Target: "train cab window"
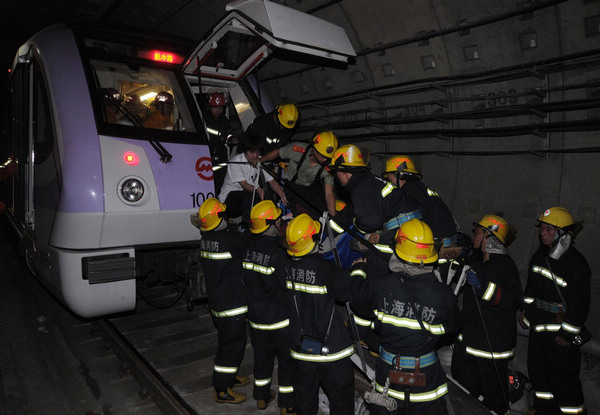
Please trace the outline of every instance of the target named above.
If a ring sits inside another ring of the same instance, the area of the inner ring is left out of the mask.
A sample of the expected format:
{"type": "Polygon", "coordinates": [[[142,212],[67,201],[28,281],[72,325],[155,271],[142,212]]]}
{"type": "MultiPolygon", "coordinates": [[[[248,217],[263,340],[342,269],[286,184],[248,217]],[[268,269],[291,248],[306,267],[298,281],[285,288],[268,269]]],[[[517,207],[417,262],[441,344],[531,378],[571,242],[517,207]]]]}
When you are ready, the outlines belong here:
{"type": "MultiPolygon", "coordinates": [[[[97,96],[100,103],[97,107],[101,113],[96,117],[104,123],[147,129],[189,132],[194,133],[196,128],[178,80],[173,72],[154,67],[132,66],[127,64],[97,60],[90,60],[95,79],[99,87],[97,96]]],[[[153,134],[149,132],[144,134],[153,134]]]]}

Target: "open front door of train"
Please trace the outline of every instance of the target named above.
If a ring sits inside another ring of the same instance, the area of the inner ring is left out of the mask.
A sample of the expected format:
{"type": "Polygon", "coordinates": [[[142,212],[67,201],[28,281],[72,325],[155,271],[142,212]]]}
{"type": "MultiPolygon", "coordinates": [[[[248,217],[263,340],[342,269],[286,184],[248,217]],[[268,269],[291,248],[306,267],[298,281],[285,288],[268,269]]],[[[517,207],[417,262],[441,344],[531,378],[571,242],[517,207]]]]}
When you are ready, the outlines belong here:
{"type": "Polygon", "coordinates": [[[344,63],[356,54],[343,28],[308,14],[265,0],[238,0],[227,5],[226,9],[229,13],[219,22],[184,62],[184,73],[201,77],[239,82],[272,53],[278,49],[289,52],[303,54],[344,63]]]}

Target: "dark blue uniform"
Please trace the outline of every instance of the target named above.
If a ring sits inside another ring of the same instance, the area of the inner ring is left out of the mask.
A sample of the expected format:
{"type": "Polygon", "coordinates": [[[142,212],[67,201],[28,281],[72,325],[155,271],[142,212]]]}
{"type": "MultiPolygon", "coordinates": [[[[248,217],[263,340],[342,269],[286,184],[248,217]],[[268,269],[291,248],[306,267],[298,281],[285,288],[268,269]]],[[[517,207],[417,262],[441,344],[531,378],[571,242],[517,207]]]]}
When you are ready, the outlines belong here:
{"type": "Polygon", "coordinates": [[[253,397],[257,400],[269,400],[270,396],[271,377],[273,372],[275,355],[278,362],[278,381],[279,385],[278,404],[280,408],[290,408],[294,406],[293,391],[291,380],[291,358],[289,352],[289,326],[286,281],[286,271],[290,262],[284,251],[278,243],[276,237],[261,234],[251,237],[251,244],[245,252],[243,262],[248,308],[248,319],[251,330],[251,337],[254,350],[254,388],[253,397]]]}
{"type": "Polygon", "coordinates": [[[203,232],[200,244],[201,260],[203,267],[210,311],[218,334],[218,347],[215,357],[213,375],[213,385],[217,390],[221,390],[233,387],[236,374],[243,357],[246,341],[246,320],[247,308],[246,299],[242,277],[242,254],[248,243],[249,234],[224,230],[203,232]]]}
{"type": "MultiPolygon", "coordinates": [[[[404,386],[391,384],[388,395],[398,400],[398,410],[393,413],[404,414],[406,398],[409,398],[409,413],[429,415],[447,414],[446,404],[443,398],[448,392],[445,373],[437,357],[435,350],[436,339],[443,335],[455,332],[460,327],[460,313],[452,289],[438,281],[434,274],[430,273],[413,276],[400,273],[390,273],[385,276],[364,279],[360,276],[352,276],[352,307],[363,315],[370,313],[380,340],[380,356],[376,364],[376,391],[383,392],[394,358],[400,356],[402,369],[406,371],[415,371],[415,357],[420,357],[420,372],[426,375],[426,385],[422,387],[413,386],[408,389],[404,386]],[[425,330],[422,329],[416,313],[418,313],[425,330]]],[[[371,404],[370,414],[390,414],[385,408],[371,404]]],[[[362,263],[355,268],[365,267],[362,263]]]]}
{"type": "Polygon", "coordinates": [[[517,266],[508,254],[491,254],[489,259],[484,262],[480,254],[471,266],[480,280],[481,288],[476,293],[469,285],[464,289],[461,333],[455,345],[452,362],[452,376],[476,397],[482,395],[487,406],[500,415],[510,409],[506,407],[508,395],[508,361],[514,357],[517,331],[516,314],[521,299],[522,289],[517,266]]]}

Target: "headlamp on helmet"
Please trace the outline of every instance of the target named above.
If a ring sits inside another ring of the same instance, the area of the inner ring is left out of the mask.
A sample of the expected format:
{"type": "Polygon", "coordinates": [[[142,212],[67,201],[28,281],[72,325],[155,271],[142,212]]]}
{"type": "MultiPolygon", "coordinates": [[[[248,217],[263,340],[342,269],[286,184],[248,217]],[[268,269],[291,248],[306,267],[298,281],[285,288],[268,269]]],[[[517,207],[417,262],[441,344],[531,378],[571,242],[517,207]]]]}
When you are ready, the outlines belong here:
{"type": "Polygon", "coordinates": [[[293,129],[296,125],[299,116],[299,112],[297,107],[293,104],[283,104],[276,107],[276,111],[279,123],[285,128],[289,129],[293,129]]]}
{"type": "Polygon", "coordinates": [[[327,158],[331,158],[338,146],[338,142],[337,138],[332,131],[325,131],[315,135],[312,139],[314,148],[318,153],[327,158]]]}

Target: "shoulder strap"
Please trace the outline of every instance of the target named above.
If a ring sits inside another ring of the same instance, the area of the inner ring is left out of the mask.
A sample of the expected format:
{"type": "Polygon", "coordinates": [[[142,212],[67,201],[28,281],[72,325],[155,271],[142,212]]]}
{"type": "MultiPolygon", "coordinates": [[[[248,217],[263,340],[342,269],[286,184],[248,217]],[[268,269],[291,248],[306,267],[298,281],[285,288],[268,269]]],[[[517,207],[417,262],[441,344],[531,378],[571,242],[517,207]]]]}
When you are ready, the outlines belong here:
{"type": "MultiPolygon", "coordinates": [[[[300,168],[306,157],[310,149],[312,149],[313,145],[311,142],[305,149],[297,165],[296,172],[295,174],[290,181],[290,182],[295,183],[297,179],[300,168]]],[[[319,170],[319,174],[320,176],[320,172],[319,170]]]]}

